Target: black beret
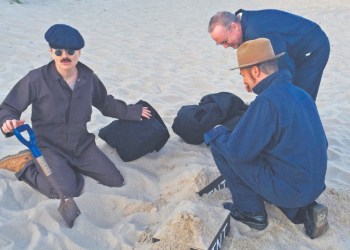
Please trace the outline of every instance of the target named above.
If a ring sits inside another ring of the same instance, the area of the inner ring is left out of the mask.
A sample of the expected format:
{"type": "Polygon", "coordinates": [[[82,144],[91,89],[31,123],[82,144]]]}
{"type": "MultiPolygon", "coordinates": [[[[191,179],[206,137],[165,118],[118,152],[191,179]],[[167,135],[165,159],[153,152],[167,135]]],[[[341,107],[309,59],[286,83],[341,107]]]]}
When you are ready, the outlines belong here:
{"type": "Polygon", "coordinates": [[[85,43],[83,38],[79,32],[79,31],[70,26],[63,24],[55,24],[49,28],[45,34],[45,38],[49,44],[50,48],[63,49],[71,49],[78,50],[84,47],[85,43]]]}

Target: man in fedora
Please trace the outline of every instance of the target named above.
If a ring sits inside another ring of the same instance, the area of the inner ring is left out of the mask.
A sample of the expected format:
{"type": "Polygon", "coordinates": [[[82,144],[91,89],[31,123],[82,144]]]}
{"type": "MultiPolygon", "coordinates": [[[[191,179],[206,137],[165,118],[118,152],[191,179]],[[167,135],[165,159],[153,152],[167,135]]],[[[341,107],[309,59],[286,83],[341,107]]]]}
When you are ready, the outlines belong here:
{"type": "Polygon", "coordinates": [[[248,90],[257,94],[233,131],[231,132],[221,125],[217,126],[205,134],[205,142],[210,145],[214,160],[219,170],[224,177],[232,195],[233,203],[225,203],[224,207],[229,209],[233,218],[246,224],[252,228],[259,230],[265,229],[268,225],[264,202],[268,202],[277,206],[293,223],[304,223],[307,235],[311,238],[315,238],[323,234],[328,228],[327,216],[328,212],[327,207],[315,201],[325,189],[325,177],[327,165],[327,139],[314,101],[304,90],[292,84],[290,73],[286,70],[278,70],[277,59],[285,55],[284,52],[275,55],[269,39],[259,38],[243,43],[237,50],[238,69],[248,90]]]}
{"type": "MultiPolygon", "coordinates": [[[[108,94],[106,88],[96,74],[89,68],[79,61],[81,50],[85,45],[84,40],[79,31],[72,27],[64,24],[55,24],[48,29],[45,36],[50,48],[50,54],[53,60],[46,65],[31,71],[15,85],[0,106],[0,121],[1,131],[7,136],[11,136],[14,128],[25,123],[20,117],[22,113],[28,106],[32,104],[32,126],[36,136],[36,140],[41,151],[52,171],[52,175],[56,180],[60,189],[66,197],[80,196],[84,183],[82,174],[90,177],[105,185],[113,187],[119,187],[123,185],[124,181],[123,177],[117,168],[97,146],[95,142],[95,136],[87,131],[87,123],[91,120],[92,107],[97,108],[105,116],[121,119],[139,121],[143,118],[150,118],[151,114],[147,107],[140,105],[128,105],[108,94]]],[[[42,171],[31,161],[30,152],[22,152],[17,155],[7,157],[0,162],[0,168],[5,168],[16,172],[17,179],[24,181],[43,194],[50,198],[58,198],[42,171]]]]}
{"type": "Polygon", "coordinates": [[[312,21],[297,15],[278,10],[262,10],[256,11],[238,10],[235,14],[225,11],[216,13],[210,20],[208,30],[212,39],[216,42],[217,45],[221,45],[225,48],[229,47],[236,48],[246,41],[262,37],[269,39],[276,54],[286,52],[285,56],[279,60],[278,64],[280,69],[288,69],[291,73],[293,83],[302,88],[316,100],[317,95],[323,72],[328,60],[330,52],[330,46],[329,41],[326,35],[319,25],[312,21]]]}

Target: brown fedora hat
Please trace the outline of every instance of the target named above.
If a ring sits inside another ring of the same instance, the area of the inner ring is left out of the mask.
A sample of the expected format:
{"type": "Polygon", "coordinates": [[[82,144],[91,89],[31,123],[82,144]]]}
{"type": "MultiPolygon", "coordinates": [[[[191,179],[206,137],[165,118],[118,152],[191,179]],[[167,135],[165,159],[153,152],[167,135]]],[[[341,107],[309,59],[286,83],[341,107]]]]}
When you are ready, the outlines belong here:
{"type": "Polygon", "coordinates": [[[251,40],[247,41],[240,45],[237,50],[237,56],[238,66],[230,70],[232,70],[252,66],[261,63],[277,59],[285,54],[285,51],[275,56],[270,40],[266,38],[257,38],[259,39],[251,40]]]}

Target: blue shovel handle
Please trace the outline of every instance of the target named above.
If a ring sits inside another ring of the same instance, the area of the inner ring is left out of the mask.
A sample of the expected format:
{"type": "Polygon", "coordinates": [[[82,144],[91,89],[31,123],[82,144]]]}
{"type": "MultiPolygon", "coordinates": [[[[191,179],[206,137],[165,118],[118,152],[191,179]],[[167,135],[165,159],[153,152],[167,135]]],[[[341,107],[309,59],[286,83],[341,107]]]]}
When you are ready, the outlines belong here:
{"type": "Polygon", "coordinates": [[[14,135],[16,136],[18,140],[30,149],[31,152],[34,157],[37,158],[41,156],[42,155],[41,152],[36,144],[36,140],[34,132],[28,124],[25,124],[18,127],[13,130],[14,135]],[[27,131],[29,135],[30,140],[29,141],[24,138],[20,133],[24,131],[27,131]]]}
{"type": "Polygon", "coordinates": [[[79,209],[74,200],[70,198],[66,201],[63,193],[60,189],[55,179],[53,178],[51,170],[36,144],[35,134],[31,128],[28,124],[23,124],[25,125],[20,126],[13,130],[14,134],[20,142],[27,146],[30,150],[35,159],[36,163],[42,170],[46,176],[48,181],[52,187],[57,193],[61,201],[60,206],[58,210],[64,219],[67,224],[70,228],[73,226],[75,220],[81,213],[79,209]],[[30,141],[26,140],[20,133],[24,131],[27,131],[29,135],[30,141]]]}

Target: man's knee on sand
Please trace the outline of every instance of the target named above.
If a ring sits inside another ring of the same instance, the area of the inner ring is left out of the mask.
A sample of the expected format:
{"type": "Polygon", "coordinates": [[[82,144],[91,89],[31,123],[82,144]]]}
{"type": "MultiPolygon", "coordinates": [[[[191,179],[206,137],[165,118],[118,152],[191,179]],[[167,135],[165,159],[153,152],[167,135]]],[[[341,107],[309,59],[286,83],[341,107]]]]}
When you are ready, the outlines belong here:
{"type": "Polygon", "coordinates": [[[21,181],[23,181],[33,188],[41,193],[51,199],[56,199],[60,198],[57,192],[61,192],[65,197],[77,197],[81,195],[84,185],[84,180],[83,176],[79,175],[70,176],[66,176],[59,178],[53,174],[52,177],[54,178],[57,185],[55,189],[53,187],[48,178],[48,177],[40,173],[34,163],[29,165],[24,169],[20,173],[16,174],[17,178],[21,181]]]}
{"type": "Polygon", "coordinates": [[[103,180],[99,180],[100,183],[107,186],[112,187],[120,187],[124,185],[125,183],[123,176],[120,173],[118,174],[113,175],[109,176],[105,176],[109,178],[104,178],[103,180]]]}
{"type": "MultiPolygon", "coordinates": [[[[62,183],[58,183],[59,192],[60,191],[61,191],[65,197],[77,197],[81,195],[84,185],[84,178],[81,176],[77,175],[76,177],[76,181],[72,182],[73,181],[62,183]]],[[[47,189],[49,193],[43,193],[49,198],[59,198],[58,192],[51,187],[47,189]]]]}
{"type": "MultiPolygon", "coordinates": [[[[79,174],[76,178],[78,179],[74,182],[64,183],[59,183],[59,187],[58,187],[65,197],[79,197],[82,193],[82,192],[84,185],[84,177],[80,175],[79,174]]],[[[103,180],[99,180],[100,183],[107,186],[112,187],[120,187],[124,185],[124,179],[122,175],[118,175],[107,179],[107,178],[103,180]]],[[[51,187],[48,187],[45,189],[38,190],[46,196],[51,199],[58,199],[59,197],[58,193],[51,187]]]]}

